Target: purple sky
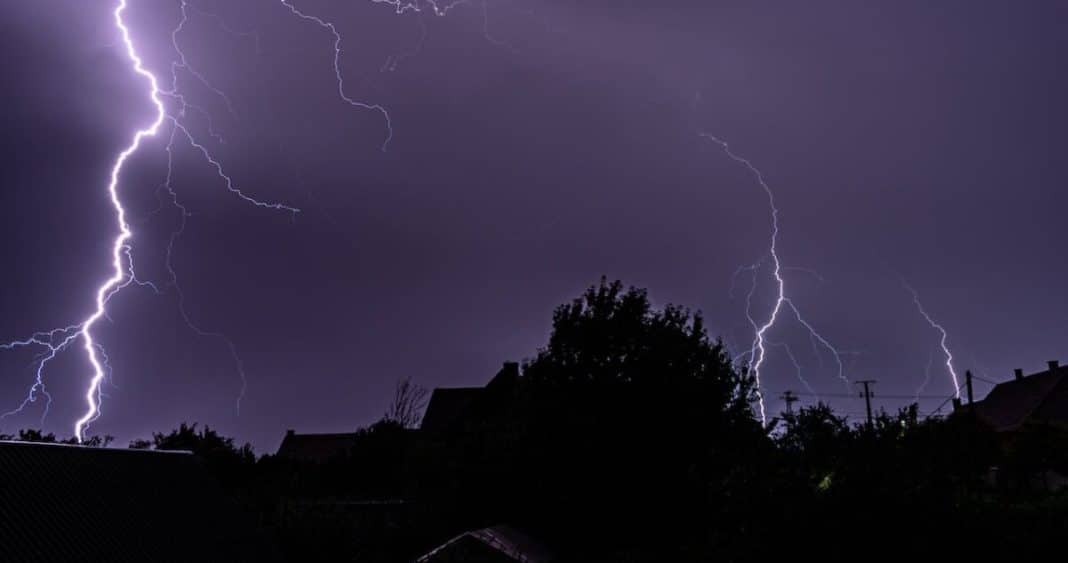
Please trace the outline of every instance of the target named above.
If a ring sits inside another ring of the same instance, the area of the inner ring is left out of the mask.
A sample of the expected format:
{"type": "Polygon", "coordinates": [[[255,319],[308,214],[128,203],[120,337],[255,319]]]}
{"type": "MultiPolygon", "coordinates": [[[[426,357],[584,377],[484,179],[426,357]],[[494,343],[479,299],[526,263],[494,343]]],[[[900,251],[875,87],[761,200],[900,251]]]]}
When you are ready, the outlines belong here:
{"type": "MultiPolygon", "coordinates": [[[[697,132],[714,134],[761,169],[778,200],[787,291],[816,329],[843,351],[850,379],[876,379],[877,406],[898,407],[919,388],[939,335],[920,316],[896,274],[915,285],[931,315],[946,327],[958,367],[1000,381],[1016,366],[1034,372],[1066,350],[1068,261],[1063,260],[1068,108],[1068,6],[1063,2],[715,1],[661,2],[494,0],[457,7],[445,17],[407,13],[365,0],[292,0],[301,10],[335,22],[345,39],[342,68],[351,97],[388,107],[395,134],[387,152],[378,151],[386,132],[380,114],[350,107],[337,96],[331,34],[272,0],[189,0],[197,10],[177,38],[191,64],[231,100],[233,108],[187,73],[178,75],[182,94],[209,113],[223,144],[209,137],[203,116],[192,112],[185,123],[249,195],[302,208],[298,217],[250,206],[232,195],[187,143],[176,143],[173,186],[192,215],[173,256],[190,315],[203,329],[227,333],[242,356],[249,386],[239,415],[235,406],[241,383],[224,342],[192,332],[180,319],[175,292],[128,288],[116,297],[97,333],[115,368],[96,431],[124,440],[188,420],[208,423],[272,452],[285,429],[342,432],[380,417],[397,379],[408,376],[426,386],[483,385],[503,361],[527,358],[546,340],[552,309],[604,275],[648,288],[657,304],[672,302],[703,310],[712,329],[740,352],[751,340],[744,302],[750,277],[739,277],[731,299],[732,273],[766,254],[771,223],[765,197],[751,174],[697,132]]],[[[0,294],[0,340],[82,320],[92,309],[93,290],[109,275],[109,249],[116,229],[105,191],[109,167],[134,130],[153,119],[144,81],[132,73],[111,18],[111,0],[7,1],[0,19],[0,107],[4,108],[0,178],[0,261],[6,273],[0,294]]],[[[180,215],[156,197],[166,171],[166,135],[146,144],[127,166],[120,188],[134,228],[133,255],[140,278],[166,285],[165,250],[180,215]]],[[[180,19],[179,2],[129,0],[132,35],[150,70],[163,76],[176,56],[169,35],[180,19]]],[[[829,353],[815,353],[806,332],[788,318],[768,336],[791,347],[809,384],[844,412],[860,413],[863,402],[844,398],[829,353]]],[[[73,350],[51,364],[45,378],[55,400],[44,428],[66,435],[81,412],[89,367],[73,350]]],[[[0,396],[5,410],[18,406],[33,379],[31,351],[0,352],[0,396]]],[[[769,398],[804,389],[784,348],[772,347],[763,374],[769,398]]],[[[755,317],[766,318],[775,289],[765,267],[752,303],[755,317]]],[[[43,400],[0,422],[0,432],[39,424],[43,400]]],[[[925,396],[946,397],[953,389],[937,352],[925,396]]],[[[925,411],[943,401],[925,397],[925,411]]]]}

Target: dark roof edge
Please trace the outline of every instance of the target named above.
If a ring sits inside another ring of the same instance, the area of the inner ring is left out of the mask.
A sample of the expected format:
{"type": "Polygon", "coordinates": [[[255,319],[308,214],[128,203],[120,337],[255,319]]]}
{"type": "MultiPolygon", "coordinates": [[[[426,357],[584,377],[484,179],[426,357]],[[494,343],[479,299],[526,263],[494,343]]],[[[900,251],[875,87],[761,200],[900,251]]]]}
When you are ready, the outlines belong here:
{"type": "Polygon", "coordinates": [[[127,452],[134,452],[160,454],[194,455],[192,451],[184,450],[165,450],[147,449],[125,448],[112,448],[87,446],[79,444],[69,444],[50,442],[42,442],[11,440],[0,440],[0,445],[40,446],[58,447],[96,451],[127,452]]]}

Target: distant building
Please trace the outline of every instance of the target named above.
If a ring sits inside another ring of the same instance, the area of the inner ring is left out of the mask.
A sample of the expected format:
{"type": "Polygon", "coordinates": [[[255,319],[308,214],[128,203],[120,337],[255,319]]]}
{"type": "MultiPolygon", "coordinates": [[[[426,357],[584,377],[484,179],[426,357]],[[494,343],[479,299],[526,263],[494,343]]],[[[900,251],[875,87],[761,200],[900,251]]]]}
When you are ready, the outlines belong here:
{"type": "Polygon", "coordinates": [[[513,362],[505,362],[503,366],[485,387],[435,388],[432,393],[420,428],[420,432],[430,437],[451,433],[461,432],[484,419],[493,411],[507,407],[519,381],[519,365],[513,362]]]}
{"type": "Polygon", "coordinates": [[[1014,379],[997,385],[984,399],[956,409],[955,416],[974,416],[977,421],[996,433],[1002,452],[1008,457],[999,467],[992,467],[987,477],[988,484],[1028,490],[1056,491],[1068,488],[1068,467],[1065,463],[1064,447],[1068,444],[1068,367],[1061,367],[1057,361],[1050,361],[1047,370],[1025,376],[1022,369],[1015,370],[1014,379]]]}
{"type": "Polygon", "coordinates": [[[1046,371],[1024,376],[1023,370],[1017,369],[1013,380],[999,384],[982,400],[962,408],[962,412],[973,412],[978,419],[998,433],[1013,432],[1029,425],[1045,425],[1068,430],[1068,367],[1061,367],[1057,361],[1050,361],[1046,371]]]}
{"type": "Polygon", "coordinates": [[[20,442],[0,442],[0,561],[279,561],[278,554],[235,503],[229,500],[198,458],[186,452],[169,452],[20,442]]]}
{"type": "Polygon", "coordinates": [[[551,560],[548,550],[542,545],[528,536],[509,526],[502,525],[465,532],[449,540],[418,559],[416,563],[544,563],[551,560]]]}
{"type": "Polygon", "coordinates": [[[280,458],[296,461],[322,463],[345,454],[351,450],[356,442],[356,433],[302,434],[298,434],[293,430],[288,430],[276,454],[280,458]]]}
{"type": "MultiPolygon", "coordinates": [[[[504,399],[512,393],[519,378],[518,363],[506,362],[501,369],[485,387],[434,388],[428,403],[419,429],[409,431],[413,440],[423,437],[435,437],[462,431],[475,420],[480,420],[491,410],[507,403],[504,399]]],[[[322,463],[349,452],[356,443],[357,433],[300,434],[291,429],[287,431],[276,454],[279,458],[298,461],[322,463]]]]}

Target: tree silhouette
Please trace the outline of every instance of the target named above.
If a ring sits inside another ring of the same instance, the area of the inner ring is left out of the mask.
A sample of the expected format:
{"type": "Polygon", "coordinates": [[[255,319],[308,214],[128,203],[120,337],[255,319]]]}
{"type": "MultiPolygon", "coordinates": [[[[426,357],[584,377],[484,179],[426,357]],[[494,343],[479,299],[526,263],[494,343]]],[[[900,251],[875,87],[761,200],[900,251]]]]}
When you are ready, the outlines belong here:
{"type": "Polygon", "coordinates": [[[108,435],[103,436],[95,435],[87,438],[80,442],[74,437],[66,439],[58,439],[54,433],[49,433],[45,434],[42,430],[36,429],[20,429],[17,435],[0,434],[0,440],[9,440],[26,442],[45,443],[52,443],[72,445],[78,445],[86,447],[107,447],[114,440],[114,436],[108,435]]]}
{"type": "Polygon", "coordinates": [[[246,479],[254,467],[256,460],[252,446],[247,443],[236,447],[233,438],[222,436],[206,425],[198,432],[196,423],[190,424],[183,422],[178,428],[166,433],[153,433],[152,440],[137,439],[130,442],[130,447],[136,449],[151,449],[167,451],[189,451],[203,459],[207,466],[217,475],[224,485],[232,486],[240,484],[246,479]]]}
{"type": "Polygon", "coordinates": [[[395,423],[404,428],[417,428],[421,420],[428,400],[428,391],[423,387],[413,383],[410,377],[399,380],[396,384],[393,398],[382,420],[395,423]]]}
{"type": "Polygon", "coordinates": [[[447,473],[446,481],[460,483],[463,506],[471,512],[526,523],[564,543],[589,546],[610,537],[647,546],[686,529],[705,527],[750,484],[750,467],[771,445],[752,410],[753,382],[747,373],[735,369],[722,344],[709,338],[702,317],[678,306],[652,307],[646,291],[603,279],[575,300],[556,309],[548,345],[526,363],[515,391],[486,389],[489,395],[451,443],[451,456],[434,470],[447,473]]]}

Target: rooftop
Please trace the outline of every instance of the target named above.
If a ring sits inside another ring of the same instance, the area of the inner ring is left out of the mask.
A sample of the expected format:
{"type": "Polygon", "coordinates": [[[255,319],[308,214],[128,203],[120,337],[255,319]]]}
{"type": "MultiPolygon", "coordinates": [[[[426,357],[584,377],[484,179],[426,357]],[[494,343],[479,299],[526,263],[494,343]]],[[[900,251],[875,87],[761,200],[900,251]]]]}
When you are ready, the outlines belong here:
{"type": "Polygon", "coordinates": [[[998,431],[1008,431],[1015,430],[1028,421],[1060,422],[1068,423],[1068,367],[1061,367],[1058,362],[1050,362],[1047,370],[1024,376],[1022,370],[1017,370],[1014,379],[997,385],[983,400],[975,402],[971,407],[976,415],[998,431]]]}
{"type": "Polygon", "coordinates": [[[129,561],[234,560],[277,560],[269,545],[207,472],[200,459],[186,452],[167,452],[20,442],[0,442],[0,545],[7,561],[93,560],[119,562],[129,561]]]}

